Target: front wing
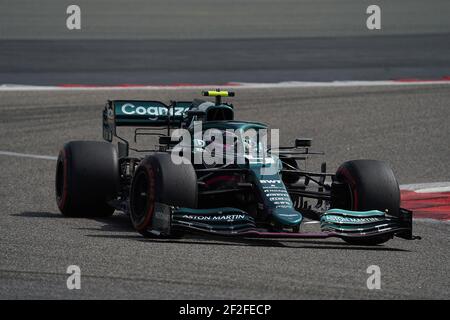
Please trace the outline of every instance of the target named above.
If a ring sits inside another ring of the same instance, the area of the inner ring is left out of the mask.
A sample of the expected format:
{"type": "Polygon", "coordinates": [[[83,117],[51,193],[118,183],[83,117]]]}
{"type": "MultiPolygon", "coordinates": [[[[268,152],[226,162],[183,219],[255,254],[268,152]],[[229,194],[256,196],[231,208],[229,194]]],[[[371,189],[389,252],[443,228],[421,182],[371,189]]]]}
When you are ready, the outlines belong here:
{"type": "Polygon", "coordinates": [[[158,203],[154,215],[151,233],[161,236],[170,236],[178,232],[197,233],[219,236],[228,236],[248,238],[260,238],[321,239],[334,237],[344,239],[348,238],[365,239],[381,236],[395,236],[410,240],[415,239],[412,233],[412,212],[401,208],[399,217],[393,217],[377,210],[362,212],[333,209],[329,210],[323,214],[320,222],[321,232],[274,232],[257,226],[253,217],[240,209],[228,207],[224,208],[202,209],[178,208],[158,203]]]}

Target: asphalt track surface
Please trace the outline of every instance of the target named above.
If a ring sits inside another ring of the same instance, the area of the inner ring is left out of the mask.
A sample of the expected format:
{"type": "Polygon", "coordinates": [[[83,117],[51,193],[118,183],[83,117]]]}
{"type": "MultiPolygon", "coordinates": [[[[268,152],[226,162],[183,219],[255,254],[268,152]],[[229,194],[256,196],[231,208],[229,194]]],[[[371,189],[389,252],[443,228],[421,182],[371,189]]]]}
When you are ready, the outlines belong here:
{"type": "MultiPolygon", "coordinates": [[[[56,206],[53,192],[55,161],[0,155],[1,178],[0,191],[0,298],[164,298],[168,299],[185,298],[213,299],[232,298],[248,299],[353,298],[450,298],[449,261],[449,223],[426,220],[414,221],[415,233],[424,237],[421,241],[393,240],[384,245],[373,247],[350,246],[339,240],[313,241],[235,241],[197,237],[175,240],[147,240],[134,232],[128,222],[128,218],[118,213],[109,219],[74,219],[61,217],[56,206]],[[81,290],[67,290],[66,285],[66,267],[77,264],[81,269],[81,290]],[[380,265],[382,278],[382,290],[367,290],[368,265],[380,265]]],[[[280,128],[283,145],[300,136],[313,137],[316,149],[327,151],[328,169],[333,172],[341,162],[349,159],[370,158],[386,160],[392,165],[400,183],[450,181],[449,116],[450,86],[444,85],[377,87],[239,89],[234,100],[238,118],[266,122],[274,128],[280,128]]],[[[54,156],[64,142],[76,139],[101,140],[100,114],[105,99],[123,98],[171,100],[198,97],[198,90],[161,90],[0,92],[0,150],[54,156]]]]}
{"type": "Polygon", "coordinates": [[[217,84],[231,82],[327,81],[342,80],[381,80],[410,78],[437,79],[450,75],[450,33],[439,34],[389,35],[383,34],[331,37],[222,39],[148,40],[0,40],[0,84],[56,85],[67,84],[102,85],[133,84],[175,84],[179,83],[202,84],[217,84]]]}
{"type": "Polygon", "coordinates": [[[167,84],[182,83],[215,84],[230,82],[327,81],[342,80],[382,80],[404,78],[435,79],[450,75],[450,21],[448,17],[450,2],[446,0],[401,0],[393,1],[381,0],[377,2],[381,9],[381,30],[368,30],[366,26],[366,8],[373,3],[369,0],[319,0],[278,0],[230,0],[224,5],[222,0],[146,0],[76,1],[81,9],[81,30],[66,29],[67,2],[52,0],[33,1],[24,0],[0,3],[0,83],[44,85],[75,84],[113,85],[120,84],[167,84]]]}

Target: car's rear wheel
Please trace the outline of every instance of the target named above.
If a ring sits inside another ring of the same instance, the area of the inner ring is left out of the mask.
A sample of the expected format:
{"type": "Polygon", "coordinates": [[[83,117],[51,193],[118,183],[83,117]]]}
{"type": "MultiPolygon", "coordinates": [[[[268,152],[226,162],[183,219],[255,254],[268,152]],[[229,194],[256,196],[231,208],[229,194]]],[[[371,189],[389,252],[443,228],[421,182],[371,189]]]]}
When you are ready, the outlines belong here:
{"type": "Polygon", "coordinates": [[[113,214],[114,209],[108,205],[108,201],[116,197],[119,186],[119,172],[117,151],[111,143],[92,141],[73,141],[64,145],[59,154],[57,161],[55,183],[56,202],[62,214],[66,216],[79,217],[105,217],[113,214]]]}
{"type": "Polygon", "coordinates": [[[174,164],[169,153],[155,153],[143,159],[136,170],[135,174],[133,178],[130,193],[130,218],[134,228],[144,236],[151,236],[152,219],[155,211],[156,202],[181,207],[196,208],[197,204],[197,179],[195,171],[191,163],[174,164]]]}
{"type": "MultiPolygon", "coordinates": [[[[393,172],[387,163],[381,161],[371,160],[355,160],[346,162],[339,167],[336,173],[336,180],[341,183],[344,190],[337,202],[333,206],[339,208],[357,211],[378,210],[385,212],[393,216],[399,216],[400,200],[400,192],[398,184],[393,172]]],[[[344,240],[351,244],[368,245],[375,245],[383,243],[389,240],[392,236],[377,236],[372,238],[364,239],[345,238],[344,240]]]]}

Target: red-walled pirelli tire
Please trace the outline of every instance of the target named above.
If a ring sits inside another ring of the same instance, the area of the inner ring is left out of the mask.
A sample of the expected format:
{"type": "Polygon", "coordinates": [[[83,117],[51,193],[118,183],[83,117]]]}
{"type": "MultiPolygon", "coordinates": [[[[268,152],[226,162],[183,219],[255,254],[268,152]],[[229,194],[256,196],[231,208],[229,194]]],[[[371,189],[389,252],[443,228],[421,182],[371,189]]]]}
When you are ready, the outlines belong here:
{"type": "Polygon", "coordinates": [[[107,201],[115,198],[119,188],[119,165],[117,152],[115,146],[110,143],[94,141],[72,141],[64,145],[59,154],[57,161],[55,185],[56,197],[57,204],[62,214],[66,216],[77,217],[105,217],[113,214],[114,209],[107,204],[107,201]]]}
{"type": "MultiPolygon", "coordinates": [[[[391,168],[386,162],[374,160],[354,160],[343,163],[338,169],[336,173],[336,180],[348,186],[348,191],[347,208],[343,208],[357,211],[378,210],[386,212],[390,215],[395,216],[399,216],[400,200],[400,192],[398,183],[391,168]]],[[[368,239],[355,239],[347,238],[346,241],[352,244],[369,245],[374,245],[383,243],[389,240],[390,236],[381,236],[368,239]]]]}
{"type": "Polygon", "coordinates": [[[197,204],[197,179],[195,171],[191,163],[181,164],[174,164],[169,153],[158,152],[150,155],[143,159],[136,170],[135,174],[133,178],[130,193],[130,218],[134,228],[144,236],[151,236],[150,230],[155,209],[155,202],[181,207],[196,208],[197,204]]]}

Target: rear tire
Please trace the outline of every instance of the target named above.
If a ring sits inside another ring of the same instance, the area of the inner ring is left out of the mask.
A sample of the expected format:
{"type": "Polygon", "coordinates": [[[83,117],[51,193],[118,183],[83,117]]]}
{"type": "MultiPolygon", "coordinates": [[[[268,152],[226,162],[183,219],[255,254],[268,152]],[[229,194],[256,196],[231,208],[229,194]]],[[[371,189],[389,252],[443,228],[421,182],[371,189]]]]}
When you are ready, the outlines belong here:
{"type": "Polygon", "coordinates": [[[156,202],[180,207],[197,208],[197,179],[195,171],[192,164],[173,164],[170,153],[155,153],[148,156],[141,161],[133,177],[130,193],[130,215],[131,221],[134,227],[138,232],[147,237],[153,236],[150,232],[156,202]]]}
{"type": "Polygon", "coordinates": [[[77,217],[105,217],[113,214],[114,208],[110,207],[106,202],[115,198],[119,188],[119,167],[117,151],[113,145],[107,142],[87,141],[73,141],[64,145],[59,154],[57,161],[55,185],[56,201],[61,213],[66,216],[77,217]]]}
{"type": "MultiPolygon", "coordinates": [[[[341,209],[345,209],[357,211],[378,210],[385,212],[390,215],[395,216],[399,216],[400,200],[400,190],[396,179],[392,170],[387,163],[381,161],[371,160],[356,160],[346,162],[339,167],[336,173],[336,180],[348,187],[347,198],[340,204],[345,203],[341,209]]],[[[362,245],[375,245],[383,243],[392,238],[389,236],[379,236],[367,239],[358,239],[348,238],[344,239],[347,243],[362,245]]]]}

